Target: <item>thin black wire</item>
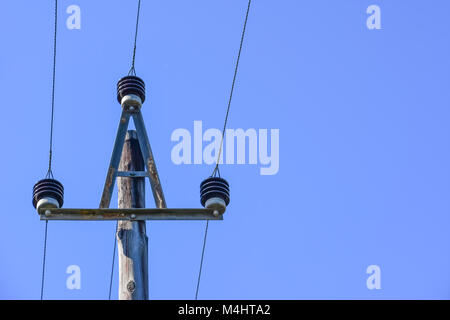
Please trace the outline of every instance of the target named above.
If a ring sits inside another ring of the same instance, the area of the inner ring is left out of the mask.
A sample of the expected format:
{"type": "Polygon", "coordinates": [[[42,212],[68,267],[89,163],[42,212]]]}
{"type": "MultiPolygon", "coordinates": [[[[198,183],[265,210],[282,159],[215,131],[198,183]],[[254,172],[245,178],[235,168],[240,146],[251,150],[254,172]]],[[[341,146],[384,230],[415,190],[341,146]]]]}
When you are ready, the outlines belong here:
{"type": "Polygon", "coordinates": [[[46,178],[53,178],[52,167],[53,142],[53,135],[54,113],[55,90],[56,68],[56,62],[57,28],[57,12],[58,2],[59,1],[55,0],[54,13],[54,32],[53,55],[53,74],[52,87],[51,110],[51,117],[49,147],[49,160],[48,169],[47,173],[46,178]]]}
{"type": "MultiPolygon", "coordinates": [[[[246,13],[245,20],[241,36],[240,45],[235,67],[233,79],[228,102],[227,110],[223,127],[221,140],[220,147],[217,159],[216,165],[211,176],[215,176],[217,175],[220,177],[219,163],[223,145],[223,140],[225,132],[229,114],[235,84],[239,63],[242,50],[245,33],[251,4],[251,0],[249,0],[246,13]]],[[[198,293],[200,285],[202,269],[203,265],[205,249],[206,245],[208,229],[209,225],[209,219],[206,222],[204,238],[200,265],[197,284],[195,299],[196,301],[198,298],[198,293]]]]}
{"type": "Polygon", "coordinates": [[[207,235],[209,223],[209,219],[208,221],[207,219],[206,224],[204,238],[203,243],[203,247],[202,251],[200,267],[198,277],[197,286],[196,291],[195,300],[198,300],[198,295],[200,283],[201,277],[202,267],[204,258],[204,254],[206,245],[207,235]]]}
{"type": "Polygon", "coordinates": [[[114,237],[114,246],[112,260],[112,265],[110,277],[109,294],[109,300],[111,300],[111,294],[112,288],[113,276],[115,261],[116,250],[117,242],[116,234],[117,232],[118,224],[116,221],[116,231],[114,237]]]}
{"type": "Polygon", "coordinates": [[[45,273],[46,254],[47,240],[48,222],[48,220],[46,220],[45,227],[44,245],[43,262],[42,269],[41,288],[41,293],[40,300],[43,300],[44,287],[45,273]]]}
{"type": "MultiPolygon", "coordinates": [[[[54,11],[54,27],[53,50],[53,54],[52,87],[51,110],[50,136],[49,143],[49,160],[47,173],[46,178],[53,178],[52,165],[53,143],[53,135],[54,113],[55,90],[56,68],[56,60],[57,26],[57,20],[58,2],[59,1],[55,0],[54,11]]],[[[45,277],[45,271],[47,244],[48,224],[48,220],[46,220],[45,227],[43,261],[42,266],[41,289],[41,294],[40,299],[43,300],[44,289],[45,277]]]]}
{"type": "Polygon", "coordinates": [[[128,75],[136,75],[135,68],[135,59],[136,49],[138,30],[139,20],[140,12],[141,0],[138,0],[138,5],[136,21],[135,37],[134,42],[134,46],[132,60],[132,64],[130,69],[128,75]]]}
{"type": "Polygon", "coordinates": [[[216,176],[218,173],[220,178],[219,165],[220,159],[222,151],[223,145],[223,141],[226,128],[230,109],[236,79],[239,63],[245,34],[247,22],[251,4],[251,0],[249,0],[244,24],[241,36],[240,45],[235,67],[233,79],[229,97],[227,109],[223,128],[222,133],[221,141],[218,155],[215,167],[211,176],[216,176]]]}

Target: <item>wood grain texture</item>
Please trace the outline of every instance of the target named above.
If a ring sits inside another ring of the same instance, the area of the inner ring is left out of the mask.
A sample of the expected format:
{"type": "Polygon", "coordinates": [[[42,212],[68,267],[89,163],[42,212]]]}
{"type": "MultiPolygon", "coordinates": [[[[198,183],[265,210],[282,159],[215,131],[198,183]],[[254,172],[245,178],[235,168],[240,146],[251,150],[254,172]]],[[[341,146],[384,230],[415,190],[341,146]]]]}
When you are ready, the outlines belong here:
{"type": "MultiPolygon", "coordinates": [[[[118,221],[117,237],[118,243],[119,265],[119,300],[148,300],[148,239],[146,235],[146,221],[118,221]]],[[[145,208],[145,178],[141,177],[137,178],[123,177],[118,177],[118,208],[145,208]]],[[[144,163],[143,159],[135,131],[131,130],[127,132],[119,167],[119,171],[139,171],[144,170],[144,163]]]]}

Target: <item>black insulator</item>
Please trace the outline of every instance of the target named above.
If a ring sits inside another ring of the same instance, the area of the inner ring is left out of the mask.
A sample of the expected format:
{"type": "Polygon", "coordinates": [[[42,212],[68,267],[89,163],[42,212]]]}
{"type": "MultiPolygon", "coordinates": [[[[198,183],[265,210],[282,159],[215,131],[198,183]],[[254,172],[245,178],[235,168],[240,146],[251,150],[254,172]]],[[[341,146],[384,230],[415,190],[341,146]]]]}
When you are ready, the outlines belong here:
{"type": "Polygon", "coordinates": [[[145,100],[145,84],[143,80],[137,76],[133,76],[129,75],[122,78],[118,81],[117,86],[117,98],[119,103],[121,103],[123,97],[127,95],[133,94],[140,97],[142,104],[145,100]]]}
{"type": "Polygon", "coordinates": [[[33,206],[36,208],[38,202],[42,199],[47,197],[56,200],[58,203],[60,208],[62,207],[63,203],[64,192],[64,188],[62,184],[58,181],[54,179],[42,179],[35,184],[33,188],[33,206]]]}
{"type": "Polygon", "coordinates": [[[229,184],[225,179],[218,177],[209,177],[202,182],[200,186],[201,203],[204,207],[207,200],[213,198],[220,198],[224,201],[227,206],[230,201],[229,184]]]}

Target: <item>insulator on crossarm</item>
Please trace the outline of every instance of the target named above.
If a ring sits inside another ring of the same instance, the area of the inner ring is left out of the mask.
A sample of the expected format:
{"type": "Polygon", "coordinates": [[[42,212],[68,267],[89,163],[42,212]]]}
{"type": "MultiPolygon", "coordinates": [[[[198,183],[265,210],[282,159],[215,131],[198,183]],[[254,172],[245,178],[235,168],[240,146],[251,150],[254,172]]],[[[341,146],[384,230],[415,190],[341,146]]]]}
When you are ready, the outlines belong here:
{"type": "Polygon", "coordinates": [[[35,184],[33,188],[33,198],[32,200],[33,206],[37,209],[38,213],[40,209],[49,208],[61,208],[63,204],[64,194],[64,188],[62,184],[58,181],[54,179],[42,179],[35,184]]]}
{"type": "Polygon", "coordinates": [[[219,177],[209,177],[202,182],[200,186],[201,203],[204,207],[209,209],[213,209],[215,215],[222,214],[225,212],[226,208],[230,201],[230,195],[229,186],[228,182],[224,179],[219,177]]]}

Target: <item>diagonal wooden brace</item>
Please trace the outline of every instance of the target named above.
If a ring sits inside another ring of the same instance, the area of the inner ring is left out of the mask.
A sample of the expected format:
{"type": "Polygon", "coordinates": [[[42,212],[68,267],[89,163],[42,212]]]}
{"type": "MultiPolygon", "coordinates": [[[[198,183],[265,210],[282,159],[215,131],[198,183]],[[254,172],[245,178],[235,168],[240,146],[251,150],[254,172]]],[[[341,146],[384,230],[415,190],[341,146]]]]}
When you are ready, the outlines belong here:
{"type": "Polygon", "coordinates": [[[148,176],[149,178],[155,202],[156,208],[166,208],[166,204],[160,181],[145,126],[140,110],[135,110],[131,111],[125,108],[124,107],[120,120],[109,166],[104,186],[99,208],[109,208],[112,194],[114,189],[115,182],[118,175],[125,176],[132,176],[125,173],[118,172],[118,168],[122,153],[126,134],[128,128],[130,116],[132,116],[134,121],[141,150],[147,170],[146,174],[139,173],[140,176],[148,176]]]}

